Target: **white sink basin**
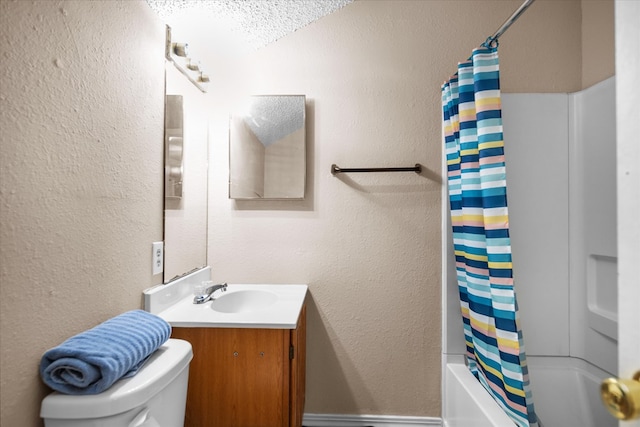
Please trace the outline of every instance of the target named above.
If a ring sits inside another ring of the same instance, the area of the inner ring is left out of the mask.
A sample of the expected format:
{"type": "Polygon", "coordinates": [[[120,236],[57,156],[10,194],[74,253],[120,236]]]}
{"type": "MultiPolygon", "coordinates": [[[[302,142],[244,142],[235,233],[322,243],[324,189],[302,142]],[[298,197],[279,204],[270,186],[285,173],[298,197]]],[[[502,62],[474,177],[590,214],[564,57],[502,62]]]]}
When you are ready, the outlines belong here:
{"type": "Polygon", "coordinates": [[[201,304],[193,304],[193,298],[192,287],[180,288],[174,300],[173,293],[168,289],[162,289],[155,291],[164,298],[171,298],[175,301],[156,314],[165,320],[174,327],[204,327],[296,329],[297,321],[306,297],[308,285],[296,284],[228,284],[226,292],[216,291],[214,300],[201,304]]]}
{"type": "Polygon", "coordinates": [[[264,309],[274,304],[278,301],[278,296],[272,292],[254,289],[252,290],[238,290],[234,292],[227,293],[223,293],[212,301],[211,308],[215,311],[223,313],[241,313],[254,311],[264,309]]]}

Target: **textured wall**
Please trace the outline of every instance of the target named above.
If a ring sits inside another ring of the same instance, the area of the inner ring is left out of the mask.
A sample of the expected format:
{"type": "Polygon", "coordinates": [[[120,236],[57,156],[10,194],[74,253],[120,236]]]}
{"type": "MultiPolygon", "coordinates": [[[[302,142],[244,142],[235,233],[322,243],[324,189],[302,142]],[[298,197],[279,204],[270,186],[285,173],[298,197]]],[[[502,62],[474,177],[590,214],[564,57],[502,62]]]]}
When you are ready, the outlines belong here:
{"type": "Polygon", "coordinates": [[[162,240],[162,173],[164,28],[144,1],[109,2],[0,1],[0,44],[2,64],[0,106],[0,167],[1,393],[1,426],[39,426],[39,404],[48,390],[39,380],[38,365],[43,352],[70,336],[129,309],[141,308],[141,290],[162,279],[151,275],[151,241],[162,240]]]}
{"type": "Polygon", "coordinates": [[[615,74],[614,5],[614,0],[581,0],[582,20],[582,88],[587,88],[615,74]]]}
{"type": "MultiPolygon", "coordinates": [[[[216,94],[212,129],[209,240],[209,262],[214,280],[234,282],[309,283],[310,291],[308,342],[307,413],[358,413],[438,416],[440,412],[440,346],[441,324],[440,283],[441,214],[441,176],[440,84],[454,71],[458,61],[463,60],[522,3],[515,1],[358,1],[248,56],[244,62],[219,57],[211,92],[216,94]],[[227,113],[240,95],[245,94],[303,94],[307,95],[308,176],[307,199],[303,202],[235,202],[227,199],[227,113]],[[417,161],[426,167],[424,174],[367,174],[331,176],[331,163],[344,167],[414,165],[417,161]]],[[[566,92],[580,89],[580,1],[536,2],[501,40],[502,88],[512,92],[566,92]]]]}

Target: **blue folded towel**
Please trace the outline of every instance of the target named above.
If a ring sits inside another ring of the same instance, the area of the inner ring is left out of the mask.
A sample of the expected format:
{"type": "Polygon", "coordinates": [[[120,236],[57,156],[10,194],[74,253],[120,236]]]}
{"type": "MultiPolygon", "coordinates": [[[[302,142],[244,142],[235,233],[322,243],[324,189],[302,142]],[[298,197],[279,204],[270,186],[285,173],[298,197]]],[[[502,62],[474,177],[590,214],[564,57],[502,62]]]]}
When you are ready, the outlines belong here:
{"type": "Polygon", "coordinates": [[[44,382],[53,389],[62,393],[84,395],[101,393],[110,387],[119,379],[135,375],[150,355],[170,337],[172,327],[162,318],[142,310],[133,310],[112,318],[93,328],[70,338],[58,346],[46,351],[41,360],[40,367],[40,374],[44,382]]]}

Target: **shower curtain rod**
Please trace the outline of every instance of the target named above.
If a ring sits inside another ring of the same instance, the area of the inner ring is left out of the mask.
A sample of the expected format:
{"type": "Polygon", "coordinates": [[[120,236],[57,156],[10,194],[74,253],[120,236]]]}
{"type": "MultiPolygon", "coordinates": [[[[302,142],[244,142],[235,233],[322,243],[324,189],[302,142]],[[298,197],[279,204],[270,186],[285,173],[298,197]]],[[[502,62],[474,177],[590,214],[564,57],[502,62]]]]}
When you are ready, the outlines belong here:
{"type": "Polygon", "coordinates": [[[494,42],[498,43],[497,42],[499,38],[526,10],[535,0],[525,0],[523,4],[507,19],[497,31],[484,42],[484,45],[488,46],[492,46],[494,42]]]}

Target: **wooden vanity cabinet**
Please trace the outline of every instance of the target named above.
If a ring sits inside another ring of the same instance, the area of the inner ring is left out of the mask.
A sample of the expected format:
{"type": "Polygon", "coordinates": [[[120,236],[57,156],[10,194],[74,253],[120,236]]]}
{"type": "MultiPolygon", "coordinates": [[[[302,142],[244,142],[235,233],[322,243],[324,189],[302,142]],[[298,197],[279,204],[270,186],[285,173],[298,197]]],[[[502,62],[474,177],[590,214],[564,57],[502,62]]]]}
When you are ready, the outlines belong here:
{"type": "Polygon", "coordinates": [[[296,329],[211,328],[202,327],[194,328],[172,327],[172,337],[187,340],[192,344],[194,356],[190,366],[185,423],[185,427],[301,427],[305,397],[306,319],[306,306],[303,305],[296,329]]]}

